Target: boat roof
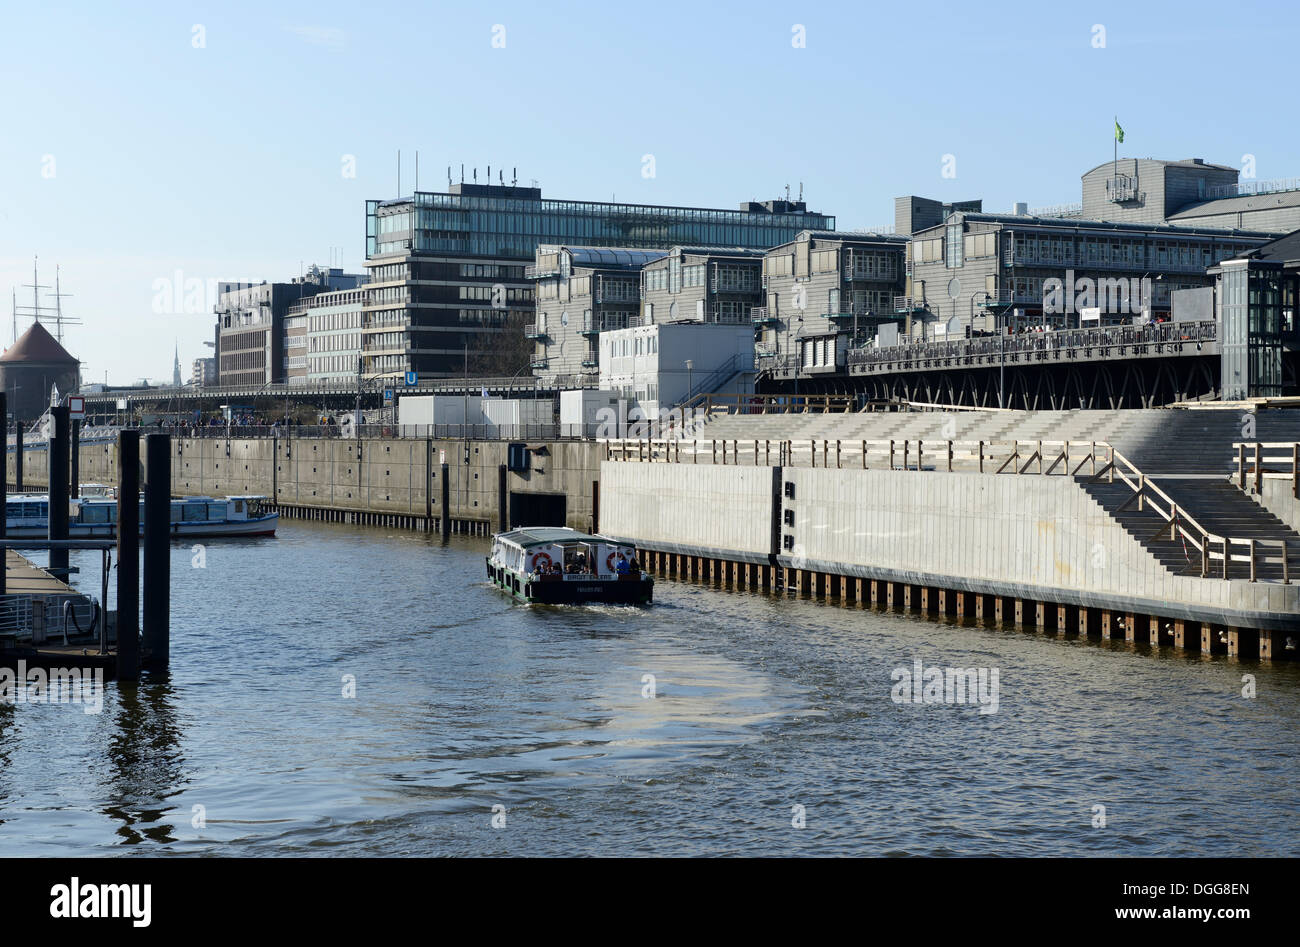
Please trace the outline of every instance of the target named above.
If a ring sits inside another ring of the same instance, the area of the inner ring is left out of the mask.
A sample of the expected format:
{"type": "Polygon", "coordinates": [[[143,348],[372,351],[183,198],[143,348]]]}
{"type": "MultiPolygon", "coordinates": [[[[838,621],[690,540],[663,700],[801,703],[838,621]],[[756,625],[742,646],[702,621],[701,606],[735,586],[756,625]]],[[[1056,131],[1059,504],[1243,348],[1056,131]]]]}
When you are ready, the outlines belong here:
{"type": "Polygon", "coordinates": [[[496,539],[513,543],[525,548],[541,545],[570,542],[610,542],[605,537],[583,533],[568,527],[524,527],[497,534],[496,539]]]}

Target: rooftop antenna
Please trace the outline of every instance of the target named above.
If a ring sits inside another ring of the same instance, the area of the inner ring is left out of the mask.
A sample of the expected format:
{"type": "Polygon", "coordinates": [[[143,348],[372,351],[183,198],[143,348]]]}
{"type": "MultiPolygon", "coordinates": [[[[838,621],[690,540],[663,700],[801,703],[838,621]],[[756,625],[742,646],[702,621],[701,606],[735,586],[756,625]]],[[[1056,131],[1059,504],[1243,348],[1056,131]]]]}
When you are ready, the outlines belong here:
{"type": "Polygon", "coordinates": [[[516,186],[517,182],[517,168],[512,168],[512,187],[516,186]]]}
{"type": "Polygon", "coordinates": [[[463,184],[465,180],[464,177],[464,165],[465,164],[461,163],[460,170],[460,182],[463,184]]]}
{"type": "Polygon", "coordinates": [[[787,203],[790,195],[790,187],[788,183],[785,186],[785,196],[787,203]]]}
{"type": "Polygon", "coordinates": [[[477,169],[476,167],[472,169],[473,177],[473,182],[476,183],[477,181],[477,169]]]}
{"type": "Polygon", "coordinates": [[[449,191],[453,183],[452,174],[452,167],[448,166],[447,171],[447,175],[448,187],[449,191]]]}
{"type": "Polygon", "coordinates": [[[803,200],[803,183],[802,180],[799,184],[799,195],[798,199],[801,203],[803,200]]]}
{"type": "Polygon", "coordinates": [[[504,186],[503,174],[503,170],[499,169],[499,184],[504,186]]]}

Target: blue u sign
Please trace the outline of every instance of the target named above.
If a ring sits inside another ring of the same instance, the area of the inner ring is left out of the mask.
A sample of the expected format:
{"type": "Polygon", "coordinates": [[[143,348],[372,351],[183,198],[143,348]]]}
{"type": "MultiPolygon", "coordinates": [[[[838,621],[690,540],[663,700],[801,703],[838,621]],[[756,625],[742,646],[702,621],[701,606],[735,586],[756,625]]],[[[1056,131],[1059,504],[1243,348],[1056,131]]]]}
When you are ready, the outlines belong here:
{"type": "Polygon", "coordinates": [[[385,403],[391,403],[394,399],[394,394],[393,389],[385,389],[383,393],[383,399],[385,403]]]}
{"type": "Polygon", "coordinates": [[[405,384],[408,386],[416,386],[418,382],[418,374],[413,371],[407,371],[405,374],[405,384]]]}

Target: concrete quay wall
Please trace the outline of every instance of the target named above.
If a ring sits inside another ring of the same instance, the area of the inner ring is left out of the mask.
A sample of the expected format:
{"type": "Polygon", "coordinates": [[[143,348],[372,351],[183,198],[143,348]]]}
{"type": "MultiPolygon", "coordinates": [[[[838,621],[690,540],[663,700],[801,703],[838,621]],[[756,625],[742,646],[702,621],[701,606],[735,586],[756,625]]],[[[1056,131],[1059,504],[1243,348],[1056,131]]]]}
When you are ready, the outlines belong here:
{"type": "Polygon", "coordinates": [[[664,553],[750,562],[763,561],[780,570],[877,580],[1115,612],[1148,614],[1235,627],[1300,630],[1300,586],[1173,575],[1071,478],[906,471],[731,467],[607,462],[602,465],[602,531],[664,553]],[[669,491],[672,499],[654,505],[642,498],[669,491]],[[758,537],[770,536],[765,556],[758,537]],[[759,496],[764,480],[769,484],[766,497],[759,496]]]}
{"type": "MultiPolygon", "coordinates": [[[[500,494],[499,466],[508,461],[508,442],[385,438],[353,440],[316,438],[267,438],[261,439],[173,438],[172,491],[175,495],[265,495],[286,511],[340,511],[359,514],[374,522],[385,516],[438,521],[444,514],[461,524],[481,524],[488,532],[497,529],[500,494]],[[442,510],[442,459],[448,463],[449,509],[442,510]]],[[[530,470],[507,471],[506,490],[511,493],[563,499],[565,524],[582,530],[592,527],[593,489],[605,447],[590,442],[558,441],[529,444],[530,470]]],[[[117,456],[114,442],[79,445],[79,474],[82,482],[117,483],[117,456]]],[[[48,483],[48,452],[42,448],[24,449],[24,489],[44,489],[48,483]]],[[[14,451],[7,452],[7,482],[15,484],[14,451]]]]}

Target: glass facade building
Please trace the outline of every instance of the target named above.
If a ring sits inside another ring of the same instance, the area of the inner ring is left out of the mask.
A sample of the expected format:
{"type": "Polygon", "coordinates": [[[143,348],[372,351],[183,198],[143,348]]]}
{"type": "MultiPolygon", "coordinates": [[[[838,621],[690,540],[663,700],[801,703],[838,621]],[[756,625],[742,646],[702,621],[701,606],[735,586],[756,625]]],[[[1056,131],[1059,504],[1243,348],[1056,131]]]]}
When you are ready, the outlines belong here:
{"type": "Polygon", "coordinates": [[[1222,396],[1225,401],[1259,397],[1278,397],[1293,393],[1286,390],[1284,355],[1289,348],[1293,352],[1298,342],[1295,309],[1299,279],[1295,273],[1286,273],[1281,262],[1240,259],[1221,264],[1218,291],[1219,319],[1222,330],[1222,396]]]}
{"type": "Polygon", "coordinates": [[[531,321],[534,289],[524,273],[541,244],[664,250],[675,245],[718,245],[763,249],[786,242],[803,230],[834,228],[834,217],[809,212],[801,201],[746,202],[736,210],[542,199],[540,189],[502,185],[460,184],[443,193],[421,192],[400,200],[366,202],[367,265],[371,275],[362,330],[364,371],[370,377],[397,377],[410,369],[425,377],[445,377],[468,373],[512,321],[531,321]]]}

